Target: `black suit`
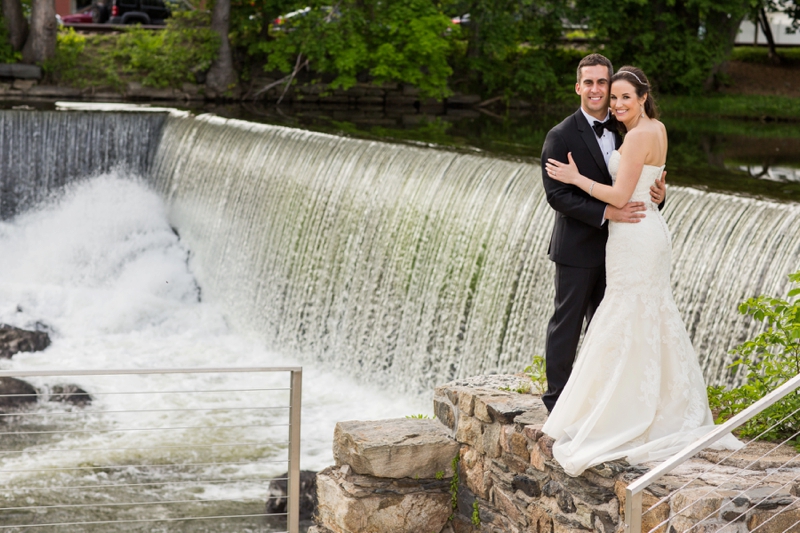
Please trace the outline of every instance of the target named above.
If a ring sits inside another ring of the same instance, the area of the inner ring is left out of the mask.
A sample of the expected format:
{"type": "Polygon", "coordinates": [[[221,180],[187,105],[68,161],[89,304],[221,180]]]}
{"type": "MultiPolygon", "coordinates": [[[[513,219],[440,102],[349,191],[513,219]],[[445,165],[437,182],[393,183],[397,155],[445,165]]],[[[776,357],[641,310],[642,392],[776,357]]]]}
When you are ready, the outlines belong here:
{"type": "MultiPolygon", "coordinates": [[[[574,361],[584,319],[589,322],[603,297],[605,286],[605,248],[608,235],[607,225],[604,221],[605,203],[593,198],[575,186],[558,182],[547,176],[543,168],[542,177],[548,202],[555,210],[555,222],[549,248],[549,256],[556,264],[555,312],[548,325],[546,344],[546,356],[548,389],[542,398],[546,406],[551,411],[569,378],[574,361]]],[[[580,109],[548,132],[541,154],[542,166],[550,158],[566,163],[569,151],[581,174],[599,183],[611,185],[612,181],[595,133],[580,109]]],[[[615,133],[615,148],[621,145],[621,137],[615,133]]]]}

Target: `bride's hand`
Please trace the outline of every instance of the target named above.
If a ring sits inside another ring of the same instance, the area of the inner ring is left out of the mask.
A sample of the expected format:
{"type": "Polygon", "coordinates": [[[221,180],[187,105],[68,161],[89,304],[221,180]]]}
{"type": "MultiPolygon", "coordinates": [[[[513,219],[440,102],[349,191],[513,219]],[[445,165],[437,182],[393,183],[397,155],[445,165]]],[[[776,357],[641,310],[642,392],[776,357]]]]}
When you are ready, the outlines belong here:
{"type": "Polygon", "coordinates": [[[551,158],[546,163],[545,168],[549,177],[563,183],[571,184],[575,184],[580,176],[580,174],[570,152],[568,155],[568,163],[566,164],[551,158]]]}

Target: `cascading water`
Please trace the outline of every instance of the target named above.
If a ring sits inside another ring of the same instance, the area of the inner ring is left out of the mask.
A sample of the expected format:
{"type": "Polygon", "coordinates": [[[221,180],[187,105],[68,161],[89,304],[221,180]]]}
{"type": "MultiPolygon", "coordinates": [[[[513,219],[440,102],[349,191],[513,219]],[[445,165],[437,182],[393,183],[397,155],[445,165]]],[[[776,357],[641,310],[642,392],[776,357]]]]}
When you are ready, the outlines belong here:
{"type": "MultiPolygon", "coordinates": [[[[296,353],[361,376],[420,391],[453,378],[481,373],[519,371],[543,348],[546,323],[552,310],[552,263],[545,257],[554,214],[544,199],[539,166],[494,158],[346,138],[206,116],[169,117],[150,178],[170,205],[170,217],[193,253],[193,269],[206,294],[224,307],[236,328],[257,333],[271,347],[296,353]]],[[[737,304],[757,294],[785,295],[789,285],[786,275],[800,268],[800,207],[672,187],[665,212],[673,234],[675,294],[710,383],[730,382],[727,351],[759,326],[737,312],[737,304]]]]}
{"type": "Polygon", "coordinates": [[[150,163],[155,152],[165,118],[163,113],[36,112],[19,110],[3,110],[0,114],[0,219],[6,219],[43,200],[69,182],[118,167],[142,176],[150,163]]]}

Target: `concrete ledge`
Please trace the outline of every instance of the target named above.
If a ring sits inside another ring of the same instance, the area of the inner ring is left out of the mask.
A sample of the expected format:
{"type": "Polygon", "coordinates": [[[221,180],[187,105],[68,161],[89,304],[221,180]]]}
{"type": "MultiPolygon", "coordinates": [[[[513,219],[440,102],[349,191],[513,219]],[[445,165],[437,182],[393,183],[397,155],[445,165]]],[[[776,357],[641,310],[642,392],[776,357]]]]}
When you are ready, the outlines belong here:
{"type": "Polygon", "coordinates": [[[35,65],[19,64],[0,64],[0,77],[6,78],[38,80],[42,78],[42,71],[40,67],[35,65]]]}

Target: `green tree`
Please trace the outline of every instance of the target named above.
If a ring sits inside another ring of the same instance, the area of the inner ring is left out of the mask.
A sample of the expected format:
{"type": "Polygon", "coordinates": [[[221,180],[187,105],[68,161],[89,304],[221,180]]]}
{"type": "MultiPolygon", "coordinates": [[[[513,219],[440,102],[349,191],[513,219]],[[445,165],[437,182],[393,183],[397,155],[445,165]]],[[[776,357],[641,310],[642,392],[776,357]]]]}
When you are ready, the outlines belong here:
{"type": "Polygon", "coordinates": [[[562,43],[568,3],[558,0],[470,0],[456,3],[453,7],[460,13],[469,13],[469,21],[462,26],[467,43],[466,55],[458,64],[458,72],[468,83],[470,90],[477,90],[489,95],[501,94],[507,98],[513,95],[539,96],[546,99],[564,84],[563,74],[573,72],[580,54],[567,54],[571,60],[565,61],[562,43]]]}
{"type": "Polygon", "coordinates": [[[643,69],[661,92],[693,94],[713,88],[719,72],[728,58],[741,22],[751,8],[749,0],[658,0],[651,2],[643,0],[621,0],[615,1],[577,0],[578,13],[595,34],[597,45],[604,45],[604,52],[618,68],[624,64],[633,64],[643,69]]]}
{"type": "MultiPolygon", "coordinates": [[[[249,44],[248,51],[262,54],[266,59],[265,71],[277,70],[289,74],[306,65],[318,76],[328,78],[331,88],[348,88],[354,86],[360,77],[377,84],[388,82],[405,82],[418,87],[425,96],[444,97],[449,94],[448,79],[452,72],[448,60],[452,52],[458,31],[439,7],[429,0],[344,0],[334,3],[323,0],[312,0],[307,11],[290,19],[269,34],[269,38],[249,44]]],[[[262,15],[261,30],[263,34],[265,22],[262,15]]]]}

